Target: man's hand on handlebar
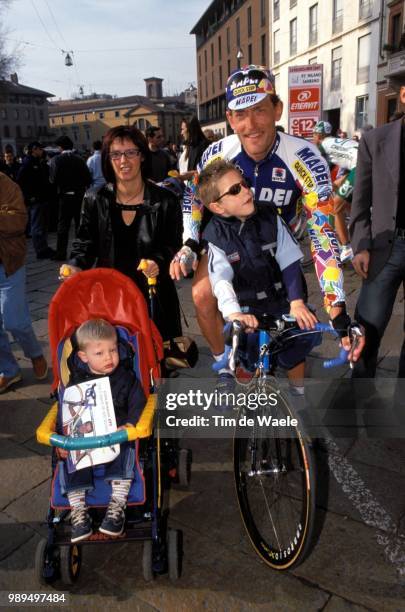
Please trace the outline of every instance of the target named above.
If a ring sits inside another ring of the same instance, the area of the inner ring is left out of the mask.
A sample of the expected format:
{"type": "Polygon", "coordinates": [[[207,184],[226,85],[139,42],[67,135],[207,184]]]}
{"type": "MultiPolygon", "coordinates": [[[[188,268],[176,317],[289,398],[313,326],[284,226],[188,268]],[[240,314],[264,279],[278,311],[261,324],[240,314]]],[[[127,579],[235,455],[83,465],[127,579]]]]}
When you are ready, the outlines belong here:
{"type": "Polygon", "coordinates": [[[248,333],[252,333],[258,327],[259,323],[257,319],[254,315],[237,312],[230,315],[226,318],[230,321],[238,320],[244,327],[244,331],[248,333]]]}
{"type": "Polygon", "coordinates": [[[296,300],[292,300],[290,304],[290,315],[295,318],[300,329],[313,329],[318,321],[315,315],[308,309],[303,300],[298,299],[296,300]]]}
{"type": "Polygon", "coordinates": [[[352,324],[350,330],[350,335],[345,336],[341,339],[341,343],[345,350],[349,351],[348,360],[351,362],[357,362],[365,345],[365,339],[364,330],[362,326],[357,324],[352,324]]]}
{"type": "Polygon", "coordinates": [[[198,264],[198,260],[197,255],[191,248],[187,246],[183,246],[180,250],[174,257],[170,265],[169,270],[170,275],[173,280],[180,280],[182,276],[186,277],[192,271],[196,271],[198,264]]]}

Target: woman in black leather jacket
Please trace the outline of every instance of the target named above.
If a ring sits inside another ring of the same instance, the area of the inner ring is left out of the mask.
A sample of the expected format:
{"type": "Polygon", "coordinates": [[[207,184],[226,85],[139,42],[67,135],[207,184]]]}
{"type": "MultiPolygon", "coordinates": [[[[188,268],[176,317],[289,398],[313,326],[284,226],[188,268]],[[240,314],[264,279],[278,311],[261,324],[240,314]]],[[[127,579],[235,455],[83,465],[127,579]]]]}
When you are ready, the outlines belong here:
{"type": "Polygon", "coordinates": [[[81,213],[80,224],[68,264],[71,273],[94,267],[112,267],[125,274],[134,281],[148,300],[147,277],[158,277],[154,319],[164,340],[181,335],[181,324],[179,303],[175,286],[169,275],[169,265],[176,252],[181,248],[183,227],[180,202],[168,191],[148,180],[149,150],[146,140],[142,133],[134,127],[120,126],[108,131],[103,140],[102,155],[103,173],[108,183],[95,192],[88,191],[84,198],[81,213]],[[147,260],[147,268],[142,272],[137,270],[141,259],[147,260]]]}

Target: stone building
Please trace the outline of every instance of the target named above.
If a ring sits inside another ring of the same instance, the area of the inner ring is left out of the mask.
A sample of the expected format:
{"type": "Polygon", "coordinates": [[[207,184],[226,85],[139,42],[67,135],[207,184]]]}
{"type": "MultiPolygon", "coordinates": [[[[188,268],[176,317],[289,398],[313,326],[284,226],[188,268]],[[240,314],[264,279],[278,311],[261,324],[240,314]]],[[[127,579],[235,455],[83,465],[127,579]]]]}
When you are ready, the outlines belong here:
{"type": "Polygon", "coordinates": [[[226,133],[225,106],[225,99],[224,88],[229,74],[241,65],[253,63],[257,64],[268,65],[269,57],[269,0],[213,0],[191,31],[196,37],[198,96],[199,119],[204,128],[210,128],[222,135],[226,133]]]}
{"type": "Polygon", "coordinates": [[[96,140],[101,139],[108,129],[120,125],[134,125],[143,131],[150,125],[161,127],[167,140],[178,142],[180,138],[180,128],[182,119],[196,112],[195,107],[185,102],[185,93],[175,96],[163,96],[162,83],[163,79],[153,77],[145,79],[146,89],[146,96],[137,95],[122,97],[116,97],[104,95],[88,99],[66,100],[58,101],[51,104],[49,110],[50,126],[57,136],[64,135],[69,136],[77,149],[82,150],[91,149],[92,143],[96,140]]]}
{"type": "Polygon", "coordinates": [[[377,108],[377,126],[386,123],[394,112],[401,110],[405,111],[399,100],[398,92],[401,85],[405,85],[405,0],[383,0],[380,13],[381,31],[378,49],[378,55],[377,108]]]}
{"type": "Polygon", "coordinates": [[[52,141],[52,134],[49,130],[48,107],[47,98],[54,96],[50,93],[20,84],[16,73],[14,73],[9,80],[0,80],[0,150],[4,151],[5,145],[11,145],[15,153],[21,154],[28,143],[34,140],[39,140],[45,143],[52,141]]]}
{"type": "MultiPolygon", "coordinates": [[[[323,64],[323,118],[331,122],[335,130],[339,127],[351,134],[365,123],[376,124],[376,113],[377,103],[376,88],[380,23],[380,8],[381,0],[317,0],[272,0],[272,48],[271,65],[276,76],[276,89],[286,106],[288,102],[288,67],[296,65],[323,64]]],[[[281,123],[287,128],[288,111],[285,107],[281,123]]]]}

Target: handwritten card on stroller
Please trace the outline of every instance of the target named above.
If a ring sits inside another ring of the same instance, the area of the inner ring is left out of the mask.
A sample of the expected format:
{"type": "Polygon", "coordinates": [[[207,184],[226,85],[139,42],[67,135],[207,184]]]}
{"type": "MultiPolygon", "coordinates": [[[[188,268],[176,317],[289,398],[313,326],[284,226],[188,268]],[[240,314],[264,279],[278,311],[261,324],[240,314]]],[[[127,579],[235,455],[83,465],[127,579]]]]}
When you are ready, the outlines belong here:
{"type": "MultiPolygon", "coordinates": [[[[104,377],[86,381],[65,389],[62,405],[62,411],[63,431],[64,435],[75,438],[87,438],[113,433],[117,428],[109,378],[104,377]]],[[[77,450],[69,452],[66,464],[69,473],[89,467],[110,462],[117,458],[120,452],[120,444],[102,448],[77,450]]]]}

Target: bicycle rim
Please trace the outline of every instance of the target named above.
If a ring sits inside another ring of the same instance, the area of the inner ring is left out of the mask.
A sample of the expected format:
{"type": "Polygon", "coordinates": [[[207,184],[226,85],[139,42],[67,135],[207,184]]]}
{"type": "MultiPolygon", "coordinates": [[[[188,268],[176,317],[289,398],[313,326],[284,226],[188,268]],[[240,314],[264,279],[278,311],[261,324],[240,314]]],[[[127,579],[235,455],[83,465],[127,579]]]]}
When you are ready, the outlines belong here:
{"type": "MultiPolygon", "coordinates": [[[[254,425],[244,438],[234,437],[234,471],[237,496],[243,522],[251,543],[259,556],[273,569],[282,570],[290,569],[302,562],[310,550],[315,518],[315,463],[311,448],[297,427],[285,437],[277,437],[274,427],[265,424],[259,425],[256,417],[254,425]]],[[[258,412],[256,416],[270,414],[275,418],[295,417],[285,398],[278,394],[279,400],[276,407],[258,412]]],[[[265,390],[267,394],[276,392],[275,388],[266,383],[265,390]]]]}

